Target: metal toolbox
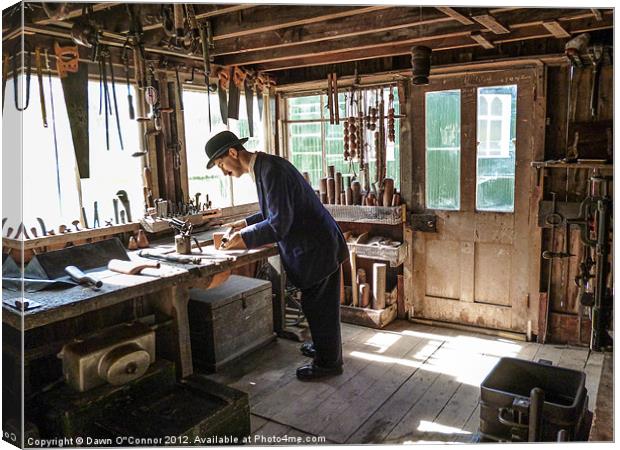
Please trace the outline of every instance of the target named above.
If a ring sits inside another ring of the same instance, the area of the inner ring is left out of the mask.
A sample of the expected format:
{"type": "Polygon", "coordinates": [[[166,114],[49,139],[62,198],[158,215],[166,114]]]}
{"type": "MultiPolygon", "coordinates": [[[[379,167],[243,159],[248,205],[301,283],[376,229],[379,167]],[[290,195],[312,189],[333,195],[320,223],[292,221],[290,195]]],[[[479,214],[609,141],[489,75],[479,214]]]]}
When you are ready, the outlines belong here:
{"type": "Polygon", "coordinates": [[[535,388],[543,389],[545,400],[542,407],[542,418],[540,440],[548,442],[557,441],[559,430],[565,430],[569,441],[584,439],[584,428],[588,428],[587,393],[585,386],[585,374],[579,371],[507,357],[501,359],[481,384],[480,413],[480,436],[485,441],[527,441],[529,418],[530,392],[535,388]]]}
{"type": "Polygon", "coordinates": [[[63,361],[63,372],[66,383],[79,392],[83,392],[105,383],[113,385],[121,385],[141,377],[155,360],[155,332],[146,325],[139,322],[116,325],[83,339],[78,340],[64,346],[58,356],[63,361]]]}
{"type": "Polygon", "coordinates": [[[210,371],[214,371],[269,342],[275,338],[273,327],[273,308],[271,283],[267,281],[235,275],[231,275],[227,281],[218,287],[206,290],[198,289],[191,289],[188,309],[193,360],[196,367],[210,371]]]}

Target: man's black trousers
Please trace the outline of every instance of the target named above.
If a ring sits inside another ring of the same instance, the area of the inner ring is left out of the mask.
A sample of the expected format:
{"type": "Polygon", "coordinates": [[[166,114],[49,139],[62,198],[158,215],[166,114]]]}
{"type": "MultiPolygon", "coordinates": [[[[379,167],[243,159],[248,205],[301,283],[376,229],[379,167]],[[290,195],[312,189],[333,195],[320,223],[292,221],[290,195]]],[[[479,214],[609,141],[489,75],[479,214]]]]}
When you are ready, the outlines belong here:
{"type": "Polygon", "coordinates": [[[342,350],[340,320],[340,281],[341,273],[339,267],[335,272],[309,288],[301,289],[302,294],[301,299],[302,310],[308,322],[310,329],[316,353],[314,360],[317,365],[325,367],[334,367],[342,365],[342,350]]]}

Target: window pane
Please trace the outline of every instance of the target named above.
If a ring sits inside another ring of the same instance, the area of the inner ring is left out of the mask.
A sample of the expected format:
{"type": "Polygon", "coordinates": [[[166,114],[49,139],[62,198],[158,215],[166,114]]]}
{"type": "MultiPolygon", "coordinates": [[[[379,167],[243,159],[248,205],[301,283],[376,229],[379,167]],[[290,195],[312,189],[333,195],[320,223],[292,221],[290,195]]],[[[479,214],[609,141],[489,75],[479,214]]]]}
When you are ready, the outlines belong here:
{"type": "Polygon", "coordinates": [[[320,119],[321,117],[320,96],[316,95],[317,96],[296,97],[288,99],[288,112],[289,120],[309,120],[320,119]]]}
{"type": "MultiPolygon", "coordinates": [[[[263,134],[264,130],[261,121],[259,120],[258,105],[253,95],[253,137],[250,137],[249,130],[249,124],[247,114],[247,108],[244,94],[240,96],[239,116],[239,120],[229,119],[229,129],[241,138],[248,137],[249,139],[243,146],[251,152],[260,151],[265,151],[265,142],[263,134]]],[[[256,186],[254,182],[249,174],[245,174],[238,178],[232,178],[233,194],[233,201],[234,205],[239,205],[258,202],[256,186]]]]}
{"type": "Polygon", "coordinates": [[[430,209],[458,210],[460,206],[460,147],[461,135],[460,128],[461,124],[460,113],[461,104],[460,99],[460,90],[431,92],[426,94],[426,109],[425,113],[426,133],[426,206],[430,209]]]}
{"type": "Polygon", "coordinates": [[[323,170],[321,123],[316,123],[288,124],[288,146],[290,159],[294,166],[301,172],[306,171],[309,175],[313,187],[318,190],[319,181],[322,176],[323,170]]]}
{"type": "Polygon", "coordinates": [[[476,204],[476,209],[484,211],[514,212],[515,158],[516,118],[516,107],[517,85],[478,88],[478,130],[476,204]],[[481,119],[482,112],[480,105],[487,101],[491,102],[493,119],[481,119]]]}
{"type": "MultiPolygon", "coordinates": [[[[80,218],[78,191],[75,173],[76,164],[70,126],[61,81],[54,75],[52,82],[56,130],[58,143],[58,170],[56,163],[49,85],[46,75],[43,84],[46,98],[48,127],[43,127],[39,95],[39,90],[32,84],[30,94],[30,105],[23,113],[23,122],[27,129],[23,136],[23,168],[29,179],[37,182],[25,183],[23,187],[23,220],[27,230],[34,226],[39,230],[36,218],[43,217],[47,229],[57,229],[61,223],[73,229],[71,222],[80,218]],[[61,199],[58,198],[57,174],[60,180],[61,199]]],[[[121,151],[115,116],[108,115],[110,151],[106,149],[105,116],[99,114],[99,82],[88,81],[89,107],[89,144],[90,178],[81,180],[82,198],[89,227],[94,227],[94,201],[98,203],[99,226],[105,226],[105,221],[114,216],[112,199],[116,198],[116,192],[121,189],[127,192],[130,203],[132,220],[136,221],[143,215],[144,207],[140,159],[131,156],[139,147],[139,129],[137,121],[129,121],[127,95],[117,95],[119,117],[124,149],[121,151]]],[[[12,89],[6,89],[5,108],[14,108],[12,89]]],[[[15,229],[20,225],[12,223],[13,218],[9,217],[7,224],[15,229]]],[[[136,97],[132,89],[134,103],[136,97]]]]}
{"type": "Polygon", "coordinates": [[[211,136],[226,129],[220,117],[218,96],[214,94],[210,94],[212,132],[209,131],[207,96],[206,92],[183,90],[186,146],[190,197],[200,191],[204,200],[207,193],[214,208],[232,206],[232,200],[230,194],[230,180],[222,174],[218,168],[206,169],[207,159],[204,149],[206,143],[211,136]]]}

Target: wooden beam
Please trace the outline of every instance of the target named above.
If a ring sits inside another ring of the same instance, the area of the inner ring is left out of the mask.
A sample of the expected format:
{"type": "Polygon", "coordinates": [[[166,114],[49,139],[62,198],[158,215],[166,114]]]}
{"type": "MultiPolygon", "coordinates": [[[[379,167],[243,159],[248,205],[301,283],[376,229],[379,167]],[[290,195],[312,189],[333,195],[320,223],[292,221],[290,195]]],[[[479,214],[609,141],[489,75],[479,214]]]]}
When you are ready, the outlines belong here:
{"type": "Polygon", "coordinates": [[[591,8],[592,13],[594,16],[598,21],[602,21],[603,20],[603,16],[600,10],[595,8],[591,8]]]}
{"type": "MultiPolygon", "coordinates": [[[[311,42],[253,51],[237,52],[233,54],[222,55],[215,58],[216,63],[223,65],[240,65],[261,64],[313,56],[321,56],[343,52],[348,52],[354,49],[372,49],[372,54],[378,55],[376,49],[390,47],[396,44],[414,44],[428,40],[444,37],[449,38],[456,35],[469,35],[470,32],[479,31],[479,25],[468,26],[448,20],[440,22],[432,21],[432,23],[404,29],[399,29],[363,34],[331,40],[326,40],[315,43],[311,42]]],[[[531,11],[527,14],[518,14],[516,20],[527,22],[525,23],[517,22],[511,23],[510,28],[527,28],[532,33],[540,34],[540,25],[550,17],[557,18],[558,10],[543,10],[541,11],[531,11]]],[[[579,12],[578,18],[592,18],[591,14],[579,12]]],[[[570,23],[573,17],[569,16],[565,20],[570,23]]]]}
{"type": "Polygon", "coordinates": [[[457,21],[464,25],[470,25],[474,24],[474,22],[465,16],[450,7],[436,7],[436,9],[444,13],[444,14],[457,21]]]}
{"type": "Polygon", "coordinates": [[[496,34],[506,34],[510,32],[510,30],[500,23],[498,22],[496,18],[490,15],[486,14],[485,15],[473,16],[473,19],[491,31],[496,34]]]}
{"type": "MultiPolygon", "coordinates": [[[[412,41],[400,42],[393,42],[389,44],[360,49],[355,48],[340,52],[332,52],[324,54],[310,54],[279,61],[273,61],[261,64],[258,68],[263,71],[272,71],[319,65],[340,63],[348,61],[361,60],[374,58],[389,57],[409,54],[412,41]]],[[[432,48],[434,52],[460,48],[477,47],[478,43],[471,40],[470,31],[456,33],[449,36],[443,35],[420,38],[417,42],[422,42],[432,48]]],[[[545,38],[549,36],[547,30],[536,23],[525,27],[521,27],[514,30],[509,34],[498,39],[492,39],[494,45],[513,42],[545,38]]],[[[574,34],[589,31],[613,28],[613,14],[608,14],[603,22],[596,22],[592,15],[587,18],[569,22],[565,27],[569,33],[574,34]]],[[[488,32],[481,33],[488,41],[495,35],[488,32]]],[[[467,28],[461,25],[461,29],[467,28]]]]}
{"type": "MultiPolygon", "coordinates": [[[[230,14],[256,7],[256,4],[243,4],[226,6],[194,4],[197,20],[205,19],[226,14],[230,14]]],[[[162,28],[163,24],[161,22],[151,25],[143,26],[143,30],[146,31],[162,28]]]]}
{"type": "Polygon", "coordinates": [[[472,39],[482,46],[483,48],[488,49],[492,49],[496,47],[479,32],[472,32],[470,35],[472,39]]]}
{"type": "Polygon", "coordinates": [[[311,24],[283,29],[277,33],[265,33],[255,34],[243,37],[218,40],[213,53],[217,55],[245,52],[316,42],[338,39],[359,35],[390,31],[396,29],[429,25],[451,21],[451,19],[431,8],[423,8],[421,13],[419,8],[394,7],[388,9],[311,24]],[[369,27],[370,22],[373,26],[369,27]]]}
{"type": "MultiPolygon", "coordinates": [[[[93,12],[97,12],[107,10],[115,7],[119,5],[123,5],[125,3],[113,2],[106,3],[91,3],[93,12]]],[[[51,19],[41,10],[42,17],[32,20],[32,23],[39,25],[45,25],[60,22],[55,19],[51,19]]],[[[64,20],[74,19],[82,15],[83,6],[80,5],[73,9],[69,12],[64,20]]]]}
{"type": "Polygon", "coordinates": [[[390,6],[377,6],[364,7],[312,6],[285,7],[281,6],[257,6],[250,14],[245,15],[241,11],[237,17],[227,16],[213,23],[213,33],[215,41],[229,38],[245,36],[251,34],[271,32],[279,29],[305,25],[340,18],[386,9],[390,6]]]}
{"type": "Polygon", "coordinates": [[[571,36],[562,26],[558,21],[544,21],[543,26],[557,38],[568,38],[571,36]]]}
{"type": "Polygon", "coordinates": [[[382,55],[382,49],[391,47],[395,45],[414,44],[443,37],[448,38],[458,35],[468,35],[472,31],[477,31],[477,25],[465,26],[461,24],[455,24],[452,20],[433,25],[432,28],[425,26],[393,30],[386,32],[367,34],[334,40],[290,46],[236,54],[224,55],[215,58],[215,62],[221,65],[237,65],[260,64],[278,61],[283,61],[303,57],[333,55],[344,53],[354,50],[367,50],[372,54],[378,56],[382,55]]]}

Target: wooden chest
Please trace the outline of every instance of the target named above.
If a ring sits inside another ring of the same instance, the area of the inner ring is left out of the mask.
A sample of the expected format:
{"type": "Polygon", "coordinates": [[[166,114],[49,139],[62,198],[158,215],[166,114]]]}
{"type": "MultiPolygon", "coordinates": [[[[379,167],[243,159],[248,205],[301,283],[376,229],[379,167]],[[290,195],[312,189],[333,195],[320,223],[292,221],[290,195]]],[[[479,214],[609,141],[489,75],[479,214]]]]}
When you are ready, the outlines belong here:
{"type": "Polygon", "coordinates": [[[198,289],[190,289],[189,316],[192,352],[195,368],[210,371],[216,371],[225,365],[262,346],[274,339],[273,320],[272,290],[270,282],[236,275],[231,275],[227,281],[218,287],[206,290],[198,289]]]}

